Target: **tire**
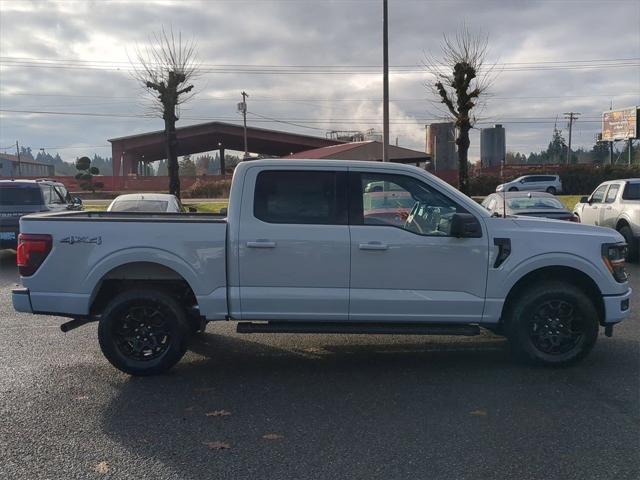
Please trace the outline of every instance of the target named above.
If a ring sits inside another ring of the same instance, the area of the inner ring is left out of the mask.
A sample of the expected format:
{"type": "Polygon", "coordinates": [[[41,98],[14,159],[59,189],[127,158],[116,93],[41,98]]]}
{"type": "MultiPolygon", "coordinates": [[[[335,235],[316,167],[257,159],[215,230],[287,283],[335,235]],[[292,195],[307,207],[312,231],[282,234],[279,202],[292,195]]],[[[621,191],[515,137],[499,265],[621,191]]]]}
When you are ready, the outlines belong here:
{"type": "Polygon", "coordinates": [[[148,376],[166,372],[180,360],[186,351],[191,334],[191,326],[183,309],[172,296],[162,291],[147,289],[135,289],[120,293],[108,304],[102,314],[98,329],[99,344],[104,355],[113,366],[125,373],[136,376],[148,376]]]}
{"type": "Polygon", "coordinates": [[[510,192],[518,191],[518,188],[516,187],[511,187],[507,190],[510,192]]]}
{"type": "Polygon", "coordinates": [[[595,306],[584,292],[571,284],[560,281],[550,281],[543,284],[535,284],[515,299],[505,321],[505,329],[512,351],[516,359],[532,364],[554,367],[571,365],[583,359],[593,348],[597,340],[599,329],[599,321],[595,306]]]}
{"type": "Polygon", "coordinates": [[[546,189],[547,194],[548,193],[554,195],[556,194],[556,188],[551,186],[546,189]]]}
{"type": "Polygon", "coordinates": [[[626,260],[630,262],[638,262],[638,243],[634,237],[631,229],[628,225],[624,225],[617,230],[624,237],[628,247],[628,251],[626,260]]]}

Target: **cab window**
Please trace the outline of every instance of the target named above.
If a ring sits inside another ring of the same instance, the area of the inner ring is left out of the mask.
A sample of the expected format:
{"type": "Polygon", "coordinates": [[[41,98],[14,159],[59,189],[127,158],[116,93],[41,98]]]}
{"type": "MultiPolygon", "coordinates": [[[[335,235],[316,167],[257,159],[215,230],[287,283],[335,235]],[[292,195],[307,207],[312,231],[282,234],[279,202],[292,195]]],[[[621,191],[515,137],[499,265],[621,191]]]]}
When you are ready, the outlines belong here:
{"type": "Polygon", "coordinates": [[[607,203],[611,203],[615,202],[620,186],[618,185],[612,185],[607,193],[605,202],[607,203]]]}
{"type": "Polygon", "coordinates": [[[295,224],[347,225],[346,190],[346,172],[300,170],[302,171],[265,170],[259,173],[256,182],[254,200],[254,216],[258,219],[268,223],[295,224]]]}
{"type": "Polygon", "coordinates": [[[605,196],[605,193],[608,187],[608,185],[603,185],[601,186],[595,190],[591,197],[590,202],[591,203],[602,203],[603,200],[605,196]]]}
{"type": "Polygon", "coordinates": [[[419,235],[436,236],[450,236],[451,217],[456,213],[468,213],[465,209],[444,195],[418,179],[403,175],[351,172],[350,177],[351,206],[350,224],[400,228],[419,235]]]}

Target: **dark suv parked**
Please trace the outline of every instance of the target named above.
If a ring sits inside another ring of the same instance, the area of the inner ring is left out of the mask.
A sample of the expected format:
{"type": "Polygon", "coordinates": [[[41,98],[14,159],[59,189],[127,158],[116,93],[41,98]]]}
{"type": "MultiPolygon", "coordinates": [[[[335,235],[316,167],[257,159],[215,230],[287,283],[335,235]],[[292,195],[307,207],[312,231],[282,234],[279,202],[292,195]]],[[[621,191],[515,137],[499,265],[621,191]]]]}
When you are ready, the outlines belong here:
{"type": "Polygon", "coordinates": [[[49,180],[0,180],[0,249],[11,248],[16,249],[19,230],[19,219],[24,215],[35,212],[73,210],[82,208],[80,199],[72,197],[62,183],[49,180]]]}

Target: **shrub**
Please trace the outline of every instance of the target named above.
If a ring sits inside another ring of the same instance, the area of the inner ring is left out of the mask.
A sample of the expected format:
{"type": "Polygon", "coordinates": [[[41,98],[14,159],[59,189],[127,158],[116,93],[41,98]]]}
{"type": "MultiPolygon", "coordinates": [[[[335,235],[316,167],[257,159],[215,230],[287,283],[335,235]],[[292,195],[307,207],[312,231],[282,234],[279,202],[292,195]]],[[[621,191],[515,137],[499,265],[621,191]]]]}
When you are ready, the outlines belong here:
{"type": "Polygon", "coordinates": [[[208,180],[199,178],[194,184],[185,191],[183,196],[189,198],[228,198],[231,185],[231,179],[217,180],[208,180]]]}

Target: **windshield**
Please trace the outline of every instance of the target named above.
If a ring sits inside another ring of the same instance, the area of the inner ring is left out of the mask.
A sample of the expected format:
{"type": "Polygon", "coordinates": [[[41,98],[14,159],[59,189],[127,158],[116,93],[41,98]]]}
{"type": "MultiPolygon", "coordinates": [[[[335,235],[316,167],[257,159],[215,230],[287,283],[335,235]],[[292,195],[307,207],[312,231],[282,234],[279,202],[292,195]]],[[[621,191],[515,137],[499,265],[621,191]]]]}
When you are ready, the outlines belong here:
{"type": "Polygon", "coordinates": [[[37,205],[41,205],[43,202],[39,187],[27,186],[15,186],[0,186],[0,205],[7,206],[37,205]]]}
{"type": "Polygon", "coordinates": [[[167,201],[147,200],[122,200],[120,201],[116,201],[112,206],[110,210],[116,212],[166,212],[168,203],[167,201]]]}
{"type": "Polygon", "coordinates": [[[508,208],[512,210],[543,210],[564,209],[564,205],[559,201],[551,197],[520,197],[518,198],[507,199],[508,208]]]}

